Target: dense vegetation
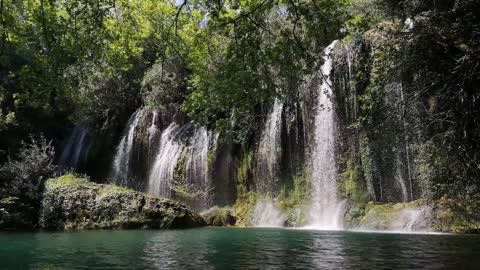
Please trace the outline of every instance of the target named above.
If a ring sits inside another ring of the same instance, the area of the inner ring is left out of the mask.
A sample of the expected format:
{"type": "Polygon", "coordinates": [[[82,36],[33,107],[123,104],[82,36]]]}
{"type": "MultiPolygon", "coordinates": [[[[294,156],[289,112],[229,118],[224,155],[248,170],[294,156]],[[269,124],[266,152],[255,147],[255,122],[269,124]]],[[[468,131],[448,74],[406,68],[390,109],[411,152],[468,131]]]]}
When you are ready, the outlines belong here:
{"type": "MultiPolygon", "coordinates": [[[[232,139],[242,150],[238,179],[238,197],[248,199],[251,194],[248,186],[249,152],[275,97],[293,103],[306,99],[301,94],[309,77],[319,73],[324,47],[336,38],[355,52],[354,74],[345,79],[352,82],[353,87],[337,94],[336,104],[344,114],[339,116],[345,128],[345,135],[354,138],[343,146],[340,166],[341,192],[356,201],[393,201],[397,199],[383,192],[390,176],[382,172],[389,169],[386,147],[392,140],[407,145],[405,152],[416,157],[415,173],[415,183],[409,186],[409,200],[447,195],[461,200],[470,213],[479,210],[480,181],[480,43],[480,2],[473,0],[418,1],[410,0],[228,0],[224,1],[92,0],[0,0],[0,165],[0,197],[27,195],[23,190],[39,189],[44,180],[53,174],[54,147],[58,148],[72,126],[83,126],[104,137],[114,138],[120,132],[131,113],[143,105],[166,110],[181,109],[192,122],[205,125],[232,139]],[[392,85],[401,85],[401,98],[391,101],[391,93],[396,91],[392,85]]],[[[282,204],[301,204],[305,198],[303,173],[297,173],[291,183],[293,192],[282,190],[282,204]]],[[[337,75],[335,84],[345,83],[337,75]]],[[[343,66],[337,63],[338,75],[343,66]]],[[[112,151],[112,142],[105,148],[112,151]]]]}

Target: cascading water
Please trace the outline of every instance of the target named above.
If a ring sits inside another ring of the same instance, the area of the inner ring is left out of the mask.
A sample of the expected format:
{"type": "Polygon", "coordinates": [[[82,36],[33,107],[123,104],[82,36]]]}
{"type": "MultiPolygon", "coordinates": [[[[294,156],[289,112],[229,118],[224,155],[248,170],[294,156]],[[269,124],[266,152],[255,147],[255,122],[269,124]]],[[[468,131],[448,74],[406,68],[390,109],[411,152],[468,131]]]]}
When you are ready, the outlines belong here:
{"type": "Polygon", "coordinates": [[[158,125],[157,124],[158,113],[155,109],[152,112],[152,121],[150,126],[147,130],[148,138],[148,165],[153,164],[155,158],[155,154],[157,153],[158,144],[160,139],[159,136],[161,135],[160,132],[161,131],[158,125]]]}
{"type": "Polygon", "coordinates": [[[66,169],[76,169],[78,168],[81,155],[85,152],[85,141],[87,134],[87,129],[79,127],[75,127],[71,134],[65,147],[60,157],[59,162],[60,166],[66,169]]]}
{"type": "Polygon", "coordinates": [[[208,155],[210,144],[208,130],[204,127],[197,128],[189,124],[181,126],[173,122],[161,135],[159,150],[156,156],[155,161],[150,173],[148,183],[148,192],[154,194],[169,198],[172,198],[172,191],[178,191],[187,192],[197,204],[198,208],[203,210],[209,206],[211,197],[211,185],[210,176],[208,172],[208,155]]]}
{"type": "Polygon", "coordinates": [[[148,129],[148,138],[149,146],[153,145],[153,143],[158,133],[158,128],[156,124],[156,121],[158,113],[155,109],[152,113],[152,121],[151,125],[148,129]]]}
{"type": "Polygon", "coordinates": [[[207,160],[209,148],[209,137],[207,129],[205,127],[201,127],[196,130],[192,139],[192,143],[191,147],[187,148],[186,152],[187,160],[185,165],[186,167],[186,173],[188,177],[189,183],[192,183],[196,186],[199,193],[202,208],[206,208],[210,205],[211,189],[212,191],[210,178],[208,172],[207,160]]]}
{"type": "Polygon", "coordinates": [[[397,152],[396,159],[396,168],[397,168],[395,177],[397,182],[400,187],[402,194],[402,200],[403,202],[407,202],[408,200],[408,193],[406,183],[405,185],[406,182],[400,168],[401,161],[400,156],[397,152]]]}
{"type": "Polygon", "coordinates": [[[177,136],[182,131],[182,127],[172,122],[162,134],[161,137],[159,150],[149,177],[148,192],[154,194],[169,198],[171,197],[171,184],[175,167],[182,151],[182,145],[177,136]]]}
{"type": "Polygon", "coordinates": [[[133,154],[132,149],[133,151],[134,142],[136,134],[136,130],[143,113],[143,110],[137,110],[130,118],[128,122],[127,127],[122,137],[117,150],[114,160],[113,167],[113,171],[111,177],[117,185],[127,185],[128,180],[131,176],[130,166],[129,165],[131,161],[133,154]]]}
{"type": "Polygon", "coordinates": [[[309,227],[320,229],[332,230],[341,229],[342,205],[337,198],[336,177],[337,179],[334,147],[335,149],[335,125],[334,112],[331,98],[332,94],[331,80],[329,77],[332,71],[333,59],[332,55],[336,40],[325,49],[323,58],[324,62],[321,70],[323,77],[322,81],[319,87],[317,111],[315,118],[315,143],[313,151],[312,162],[313,169],[312,178],[312,203],[309,210],[309,227]]]}
{"type": "Polygon", "coordinates": [[[257,163],[255,171],[255,176],[257,187],[261,194],[274,196],[275,190],[278,180],[278,163],[280,159],[281,151],[280,139],[281,131],[281,119],[283,107],[283,103],[279,100],[275,98],[273,109],[268,118],[265,124],[265,128],[262,135],[256,155],[256,159],[257,163]]]}
{"type": "Polygon", "coordinates": [[[273,204],[275,203],[268,201],[260,201],[255,204],[254,210],[252,214],[252,222],[253,226],[258,227],[282,227],[286,219],[287,218],[283,215],[278,207],[273,204]]]}

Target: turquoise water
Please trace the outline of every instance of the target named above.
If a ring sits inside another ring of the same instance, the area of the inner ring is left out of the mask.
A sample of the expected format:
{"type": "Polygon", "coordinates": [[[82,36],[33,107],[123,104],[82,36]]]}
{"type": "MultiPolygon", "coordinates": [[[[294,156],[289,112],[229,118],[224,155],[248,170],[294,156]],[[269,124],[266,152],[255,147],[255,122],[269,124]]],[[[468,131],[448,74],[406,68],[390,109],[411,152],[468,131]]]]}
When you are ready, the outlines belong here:
{"type": "Polygon", "coordinates": [[[236,269],[431,269],[480,269],[480,237],[475,235],[421,235],[339,232],[311,231],[305,230],[237,228],[204,228],[200,229],[165,231],[93,231],[62,233],[0,233],[0,269],[42,269],[48,267],[52,269],[236,269]]]}

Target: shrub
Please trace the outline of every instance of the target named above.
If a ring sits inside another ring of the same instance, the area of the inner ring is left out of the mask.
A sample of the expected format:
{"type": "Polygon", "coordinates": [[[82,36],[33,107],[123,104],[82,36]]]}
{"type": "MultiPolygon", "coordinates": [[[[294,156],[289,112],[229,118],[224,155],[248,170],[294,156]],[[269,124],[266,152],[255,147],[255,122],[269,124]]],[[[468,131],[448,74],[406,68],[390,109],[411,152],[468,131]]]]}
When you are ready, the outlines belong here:
{"type": "Polygon", "coordinates": [[[10,158],[4,165],[0,167],[0,193],[1,197],[8,195],[35,201],[40,199],[44,181],[53,175],[55,167],[53,163],[54,157],[54,148],[51,141],[47,141],[45,137],[42,136],[37,140],[31,137],[31,143],[22,142],[22,145],[15,159],[10,158]]]}

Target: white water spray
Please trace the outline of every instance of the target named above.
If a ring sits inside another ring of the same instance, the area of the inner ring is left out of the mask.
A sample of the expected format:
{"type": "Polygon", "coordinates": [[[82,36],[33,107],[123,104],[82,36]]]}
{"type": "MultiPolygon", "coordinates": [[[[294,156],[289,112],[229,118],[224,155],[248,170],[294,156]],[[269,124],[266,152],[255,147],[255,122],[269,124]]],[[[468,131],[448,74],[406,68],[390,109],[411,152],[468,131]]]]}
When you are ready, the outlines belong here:
{"type": "Polygon", "coordinates": [[[430,214],[430,208],[427,206],[421,206],[423,207],[411,208],[405,208],[398,211],[397,216],[390,229],[394,231],[401,232],[406,232],[410,233],[415,232],[428,232],[428,222],[430,214]]]}
{"type": "Polygon", "coordinates": [[[325,49],[323,58],[324,62],[321,70],[323,77],[319,87],[318,98],[318,105],[315,120],[315,142],[312,159],[313,172],[312,175],[312,203],[309,212],[309,227],[317,229],[330,230],[337,230],[342,228],[343,204],[339,202],[337,197],[335,152],[335,123],[333,107],[331,98],[332,94],[332,84],[330,76],[332,70],[333,60],[332,54],[336,40],[325,49]]]}
{"type": "Polygon", "coordinates": [[[280,210],[273,202],[267,201],[260,201],[255,204],[254,210],[252,214],[252,222],[253,226],[258,227],[282,227],[287,217],[283,215],[280,210]]]}

